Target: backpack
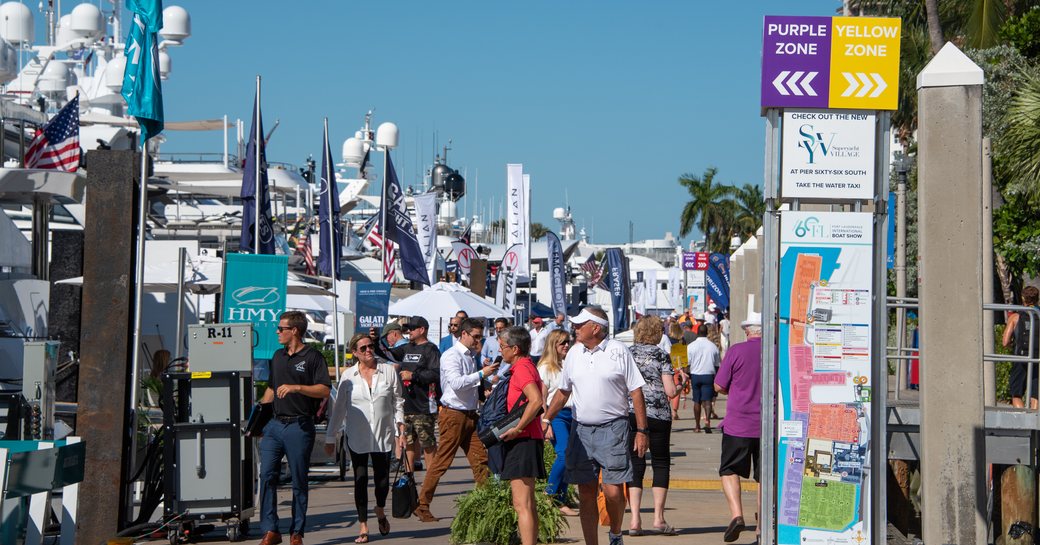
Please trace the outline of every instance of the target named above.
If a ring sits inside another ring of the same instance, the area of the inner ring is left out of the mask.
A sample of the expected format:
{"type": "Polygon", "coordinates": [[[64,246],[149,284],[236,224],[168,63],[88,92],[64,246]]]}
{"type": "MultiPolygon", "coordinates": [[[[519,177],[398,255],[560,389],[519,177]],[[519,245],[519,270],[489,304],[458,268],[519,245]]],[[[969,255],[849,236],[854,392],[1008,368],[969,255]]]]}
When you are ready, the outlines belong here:
{"type": "MultiPolygon", "coordinates": [[[[478,436],[490,430],[493,425],[508,414],[507,397],[512,372],[507,370],[482,405],[476,425],[478,436]]],[[[501,474],[504,467],[504,453],[500,443],[487,448],[488,462],[488,467],[491,473],[496,475],[501,474]]]]}

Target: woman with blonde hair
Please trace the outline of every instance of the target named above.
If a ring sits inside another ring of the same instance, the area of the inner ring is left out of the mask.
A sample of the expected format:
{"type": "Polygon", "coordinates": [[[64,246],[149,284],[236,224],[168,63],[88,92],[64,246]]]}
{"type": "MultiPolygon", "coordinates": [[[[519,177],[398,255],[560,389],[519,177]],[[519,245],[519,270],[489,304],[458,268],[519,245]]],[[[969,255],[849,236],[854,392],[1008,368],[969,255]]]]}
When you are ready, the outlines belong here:
{"type": "MultiPolygon", "coordinates": [[[[551,440],[556,456],[548,477],[546,491],[560,507],[562,514],[575,517],[578,513],[566,504],[567,494],[567,484],[563,482],[565,466],[565,456],[571,425],[573,419],[572,408],[572,397],[564,407],[551,421],[542,419],[543,431],[551,427],[553,434],[551,440]]],[[[543,354],[538,363],[538,371],[543,383],[543,398],[547,408],[559,388],[563,361],[570,347],[571,342],[569,334],[561,329],[555,329],[547,336],[543,354]]]]}
{"type": "MultiPolygon", "coordinates": [[[[644,316],[637,321],[633,328],[634,343],[629,349],[646,384],[641,388],[645,402],[653,480],[654,527],[660,534],[675,535],[675,529],[665,521],[664,514],[670,475],[670,456],[669,443],[672,424],[670,400],[678,395],[673,376],[675,372],[669,355],[658,346],[664,331],[660,319],[652,316],[644,316]]],[[[629,505],[631,514],[629,534],[634,536],[643,535],[640,513],[640,506],[646,463],[641,456],[632,456],[633,478],[628,484],[629,505]]],[[[630,398],[630,429],[628,451],[632,452],[634,432],[637,426],[633,406],[630,398]]]]}

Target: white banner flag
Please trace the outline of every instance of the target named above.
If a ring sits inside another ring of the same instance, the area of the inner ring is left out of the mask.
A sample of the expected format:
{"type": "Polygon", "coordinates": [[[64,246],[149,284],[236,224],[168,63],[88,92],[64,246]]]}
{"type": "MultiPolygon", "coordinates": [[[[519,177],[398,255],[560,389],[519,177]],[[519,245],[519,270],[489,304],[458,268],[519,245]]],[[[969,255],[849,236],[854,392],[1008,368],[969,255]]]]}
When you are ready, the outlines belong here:
{"type": "Polygon", "coordinates": [[[497,281],[496,292],[496,305],[511,315],[515,313],[516,279],[516,275],[504,267],[500,267],[497,281]]]}
{"type": "Polygon", "coordinates": [[[652,309],[657,308],[657,296],[658,292],[657,287],[657,272],[653,270],[647,270],[643,272],[643,280],[644,286],[643,295],[645,302],[644,304],[647,309],[652,309]]]}
{"type": "Polygon", "coordinates": [[[682,298],[681,271],[677,268],[669,268],[668,289],[669,298],[673,309],[677,312],[681,311],[683,307],[682,298]]]}
{"type": "Polygon", "coordinates": [[[451,243],[454,254],[458,264],[458,271],[468,278],[471,272],[471,267],[473,260],[478,259],[476,252],[469,244],[458,240],[451,243]]]}
{"type": "Polygon", "coordinates": [[[437,194],[432,192],[414,196],[417,236],[420,248],[422,251],[431,285],[437,282],[436,270],[437,246],[436,216],[437,208],[437,194]]]}
{"type": "Polygon", "coordinates": [[[520,245],[517,251],[520,260],[512,269],[518,278],[526,279],[530,277],[529,264],[529,248],[530,244],[529,229],[528,193],[529,185],[525,183],[525,176],[522,171],[522,164],[507,164],[507,197],[508,201],[507,224],[507,246],[520,245]]]}

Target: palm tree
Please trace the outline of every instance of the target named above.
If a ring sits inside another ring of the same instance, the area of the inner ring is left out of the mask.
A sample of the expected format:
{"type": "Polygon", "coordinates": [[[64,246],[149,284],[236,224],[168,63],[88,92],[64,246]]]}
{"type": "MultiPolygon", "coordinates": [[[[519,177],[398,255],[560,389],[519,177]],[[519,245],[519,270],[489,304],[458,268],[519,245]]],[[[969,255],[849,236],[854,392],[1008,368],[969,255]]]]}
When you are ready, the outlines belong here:
{"type": "Polygon", "coordinates": [[[1000,138],[999,143],[1007,163],[1006,172],[1013,173],[1007,188],[1013,193],[1022,193],[1035,201],[1040,198],[1040,73],[1034,70],[1026,70],[1021,77],[1020,85],[1007,111],[1007,129],[1000,138]]]}
{"type": "Polygon", "coordinates": [[[724,203],[731,194],[732,187],[714,183],[714,179],[718,171],[717,167],[708,167],[702,176],[687,173],[680,176],[678,180],[679,184],[687,190],[691,198],[681,211],[679,234],[684,237],[689,234],[695,225],[704,235],[708,245],[707,251],[713,250],[713,243],[717,243],[718,231],[724,221],[724,203]]]}
{"type": "Polygon", "coordinates": [[[765,202],[761,186],[750,184],[745,184],[741,187],[736,189],[734,193],[736,208],[736,214],[734,218],[735,232],[745,241],[755,234],[761,225],[765,209],[765,202]]]}

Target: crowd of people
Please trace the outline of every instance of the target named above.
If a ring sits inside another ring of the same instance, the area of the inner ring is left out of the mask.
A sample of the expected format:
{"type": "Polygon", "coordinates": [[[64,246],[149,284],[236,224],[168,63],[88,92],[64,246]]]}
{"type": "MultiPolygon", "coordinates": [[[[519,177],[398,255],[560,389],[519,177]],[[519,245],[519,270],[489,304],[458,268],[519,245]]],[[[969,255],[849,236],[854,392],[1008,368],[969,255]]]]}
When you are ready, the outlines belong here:
{"type": "Polygon", "coordinates": [[[307,473],[319,412],[329,418],[323,447],[332,456],[342,444],[352,466],[359,543],[369,542],[369,467],[373,480],[377,529],[383,537],[392,531],[385,510],[394,470],[413,476],[424,469],[414,515],[422,522],[437,521],[432,503],[439,483],[461,447],[478,485],[491,477],[509,482],[520,543],[534,545],[538,536],[536,480],[547,479],[545,491],[564,516],[579,516],[585,543],[597,545],[600,519],[609,522],[608,545],[621,545],[626,506],[630,512],[628,534],[635,537],[648,532],[675,536],[677,530],[664,518],[670,478],[670,441],[679,398],[688,394],[694,404],[695,432],[713,433],[714,401],[719,392],[728,395],[726,416],[717,427],[723,432],[719,472],[732,517],[722,539],[731,543],[746,529],[740,499],[740,477],[758,479],[761,318],[753,314],[741,324],[750,340],[728,347],[728,317],[713,306],[703,315],[643,316],[633,324],[631,347],[611,337],[607,312],[591,305],[570,317],[561,313],[549,320],[533,316],[526,328],[501,317],[490,323],[459,310],[448,322],[449,333],[437,341],[429,339],[430,325],[422,316],[401,317],[380,329],[356,335],[347,344],[354,363],[340,373],[338,384],[333,385],[321,352],[303,342],[307,320],[298,312],[283,313],[277,331],[282,347],[272,359],[270,384],[261,402],[272,403],[274,418],[265,426],[261,442],[260,513],[263,545],[281,544],[275,495],[283,456],[292,476],[292,522],[289,527],[289,545],[302,545],[306,525],[307,473]],[[521,416],[498,436],[500,461],[489,464],[489,451],[478,436],[478,417],[489,399],[505,391],[505,406],[521,416]],[[645,527],[640,512],[647,465],[652,469],[653,522],[645,527]],[[544,441],[550,442],[556,456],[547,472],[544,457],[544,441]],[[570,485],[577,487],[577,503],[571,503],[570,485]]]}

